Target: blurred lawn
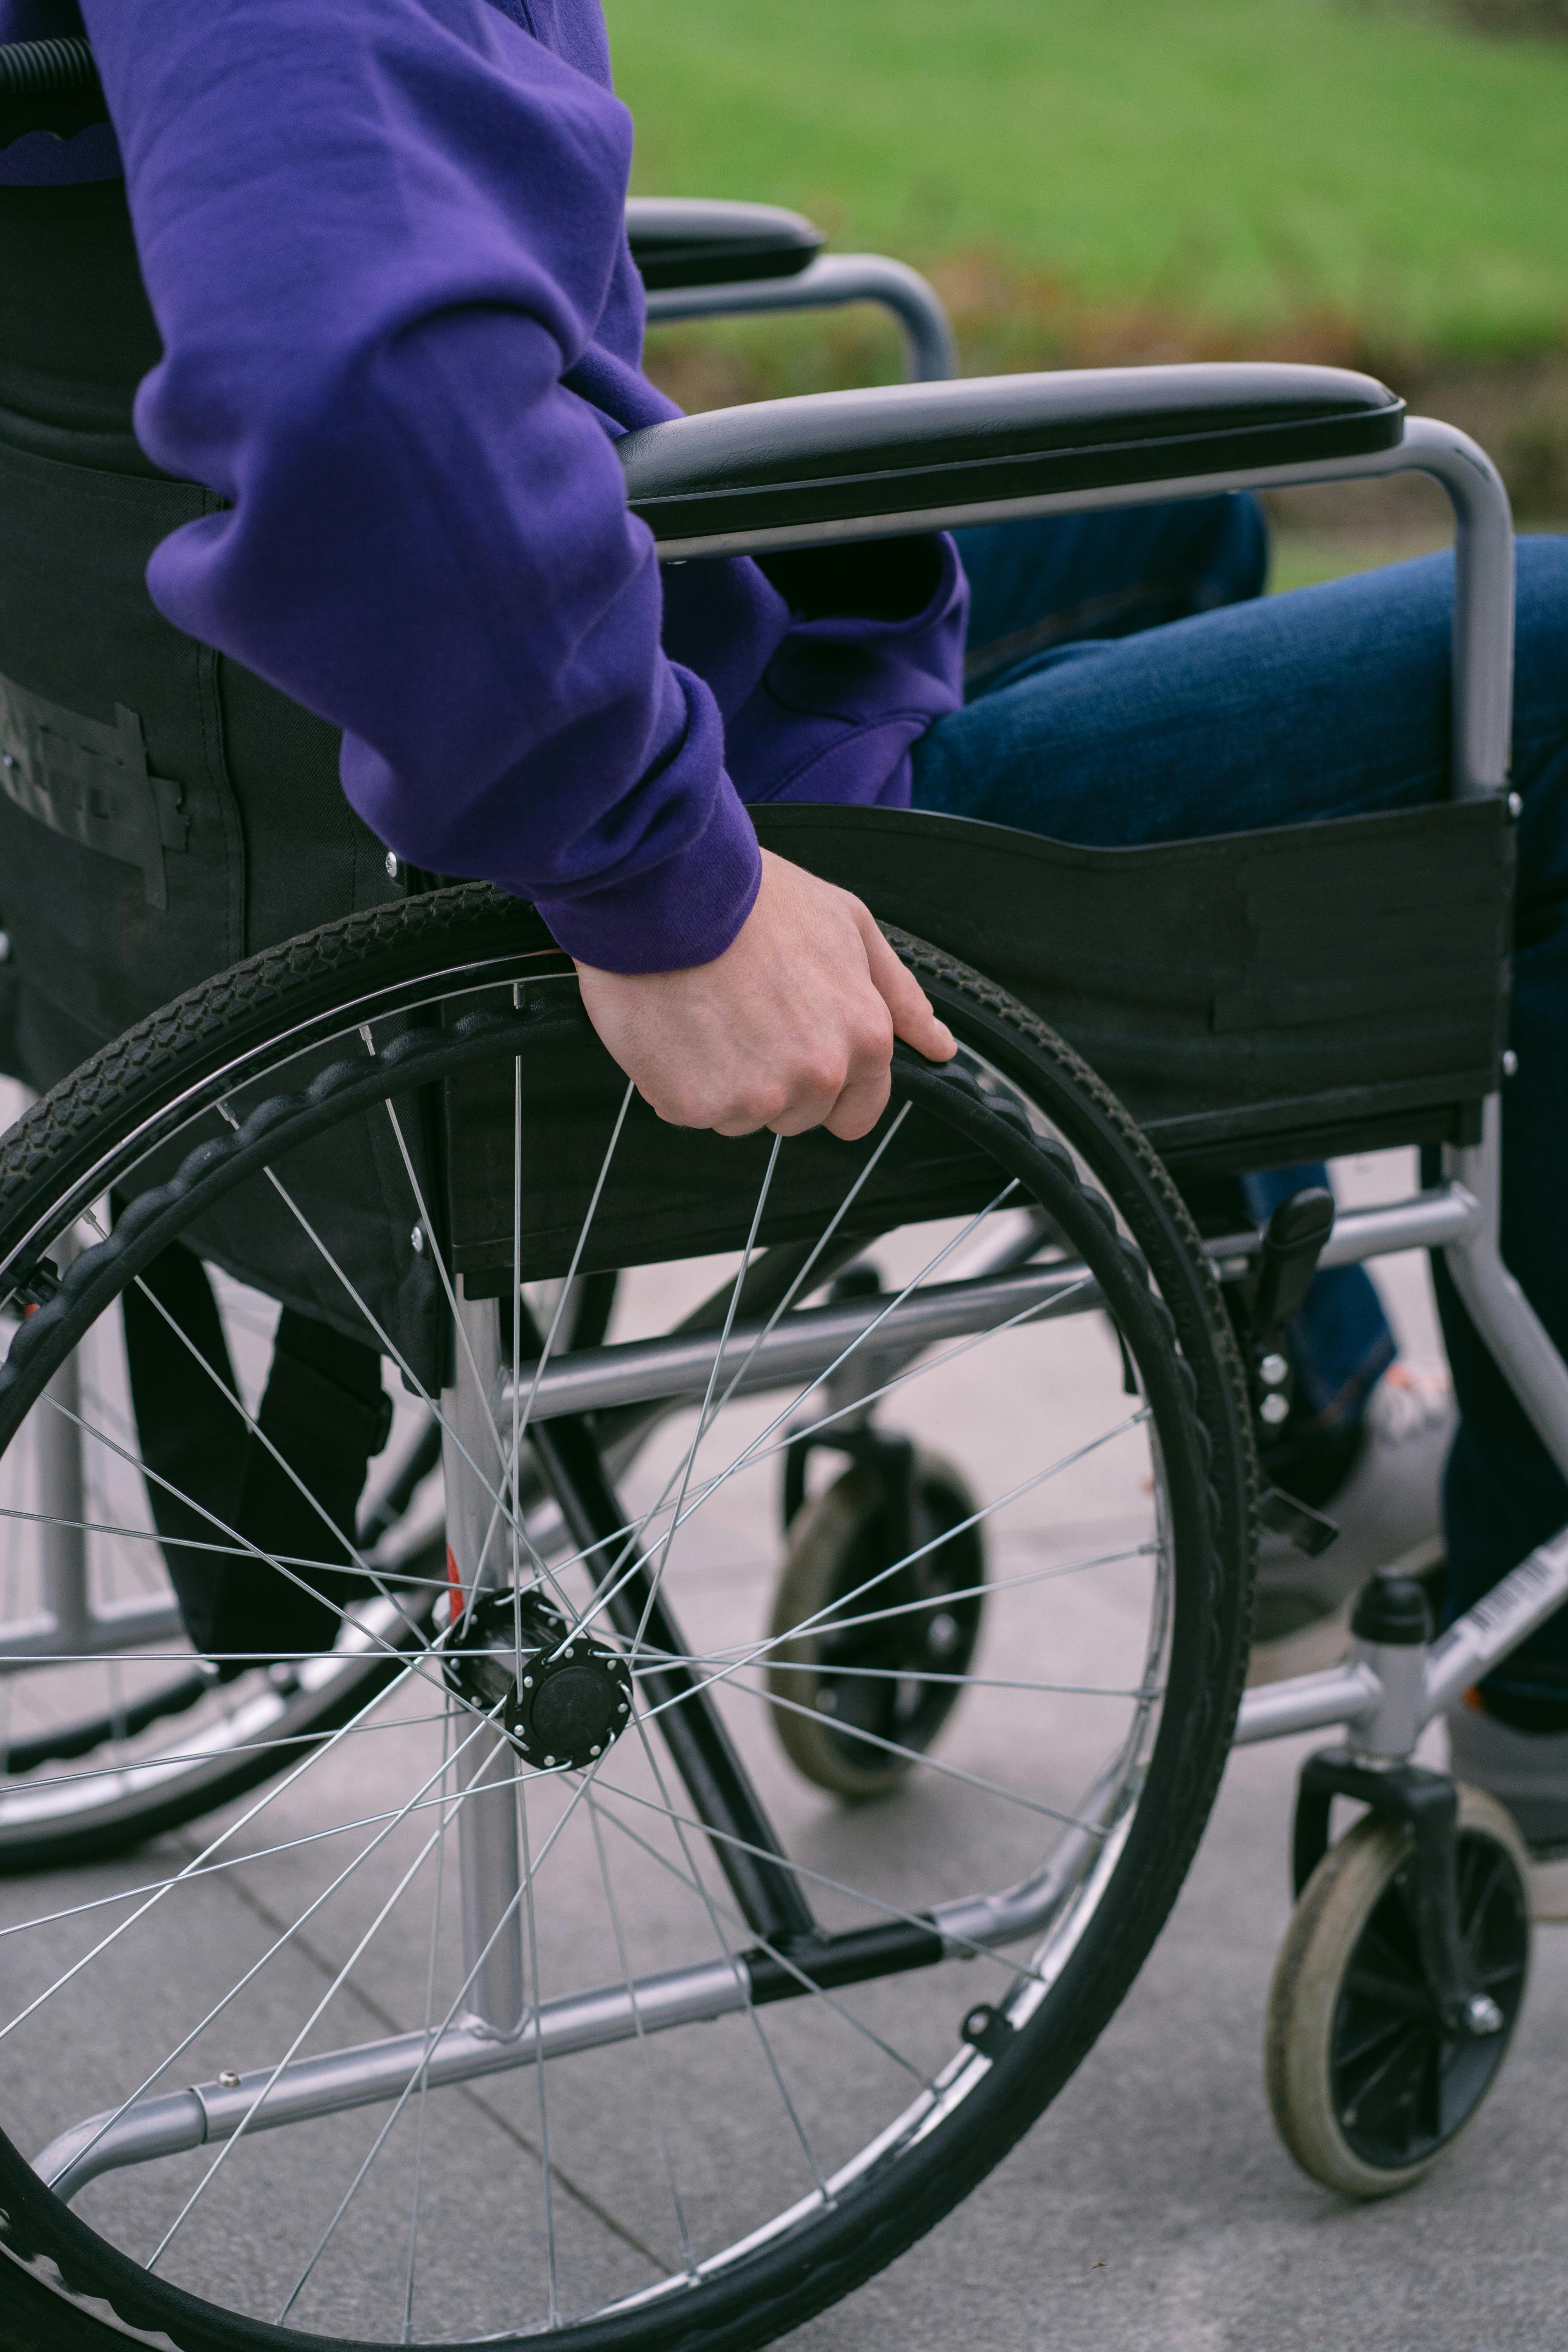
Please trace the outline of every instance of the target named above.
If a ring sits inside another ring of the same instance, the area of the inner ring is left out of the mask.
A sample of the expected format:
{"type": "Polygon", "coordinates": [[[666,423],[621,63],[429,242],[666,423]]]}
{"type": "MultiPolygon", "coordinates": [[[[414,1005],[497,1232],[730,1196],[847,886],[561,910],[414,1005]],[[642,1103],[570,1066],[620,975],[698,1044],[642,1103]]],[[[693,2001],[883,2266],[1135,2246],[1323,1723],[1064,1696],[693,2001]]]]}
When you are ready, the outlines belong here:
{"type": "Polygon", "coordinates": [[[1451,538],[1437,535],[1385,537],[1307,532],[1278,528],[1272,531],[1268,590],[1275,594],[1401,562],[1451,543],[1451,538]]]}
{"type": "Polygon", "coordinates": [[[839,247],[889,249],[925,265],[959,256],[1042,274],[1075,302],[1145,305],[1263,337],[1314,313],[1359,332],[1373,345],[1478,357],[1554,342],[1568,335],[1568,42],[1483,40],[1403,0],[606,0],[618,84],[639,121],[636,187],[647,193],[725,194],[795,204],[825,223],[839,247]]]}

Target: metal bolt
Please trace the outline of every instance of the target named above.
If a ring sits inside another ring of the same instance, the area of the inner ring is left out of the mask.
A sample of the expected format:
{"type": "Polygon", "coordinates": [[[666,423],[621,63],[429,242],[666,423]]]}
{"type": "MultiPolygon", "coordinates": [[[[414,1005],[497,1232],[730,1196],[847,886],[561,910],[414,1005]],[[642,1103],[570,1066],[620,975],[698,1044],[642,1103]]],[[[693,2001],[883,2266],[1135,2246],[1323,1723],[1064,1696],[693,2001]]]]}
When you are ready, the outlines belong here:
{"type": "Polygon", "coordinates": [[[553,1767],[556,1760],[552,1755],[546,1755],[543,1760],[547,1767],[553,1767]]]}
{"type": "Polygon", "coordinates": [[[1469,2032],[1478,2037],[1490,2036],[1500,2031],[1505,2021],[1499,2004],[1487,1994],[1479,1994],[1467,2000],[1462,2012],[1464,2023],[1469,2032]]]}
{"type": "Polygon", "coordinates": [[[569,1645],[564,1650],[563,1654],[565,1659],[571,1659],[574,1654],[574,1650],[573,1646],[569,1645]]]}
{"type": "Polygon", "coordinates": [[[533,1687],[533,1678],[531,1676],[524,1676],[522,1684],[523,1689],[530,1689],[533,1687]]]}
{"type": "Polygon", "coordinates": [[[1522,799],[1517,792],[1510,792],[1507,797],[1508,812],[1511,819],[1518,820],[1522,813],[1522,799]]]}
{"type": "Polygon", "coordinates": [[[1268,1395],[1262,1400],[1258,1409],[1260,1417],[1267,1425],[1278,1426],[1288,1418],[1289,1411],[1289,1401],[1277,1391],[1268,1395]]]}
{"type": "Polygon", "coordinates": [[[399,873],[399,862],[395,853],[388,851],[385,859],[385,871],[389,879],[396,880],[399,873]]]}
{"type": "Polygon", "coordinates": [[[1519,1066],[1518,1056],[1515,1051],[1510,1048],[1505,1050],[1501,1057],[1501,1069],[1504,1076],[1510,1078],[1516,1075],[1519,1066]]]}
{"type": "Polygon", "coordinates": [[[618,1712],[622,1715],[626,1715],[628,1711],[628,1703],[623,1700],[619,1706],[618,1712]]]}
{"type": "Polygon", "coordinates": [[[411,1238],[411,1247],[416,1255],[422,1255],[425,1247],[425,1238],[422,1224],[417,1223],[412,1228],[411,1238]]]}
{"type": "Polygon", "coordinates": [[[601,1751],[600,1746],[595,1745],[592,1748],[590,1752],[592,1756],[596,1757],[600,1755],[601,1751]]]}
{"type": "Polygon", "coordinates": [[[1288,1360],[1279,1352],[1271,1352],[1262,1359],[1258,1368],[1261,1380],[1268,1387],[1280,1387],[1289,1380],[1289,1369],[1288,1360]]]}
{"type": "Polygon", "coordinates": [[[221,2086],[232,2089],[239,2086],[241,2079],[239,2073],[230,2070],[222,2070],[217,2078],[221,2086]]]}
{"type": "Polygon", "coordinates": [[[989,2012],[984,2009],[977,2009],[967,2017],[964,2022],[964,2030],[966,2033],[976,2036],[984,2033],[991,2021],[989,2012]]]}

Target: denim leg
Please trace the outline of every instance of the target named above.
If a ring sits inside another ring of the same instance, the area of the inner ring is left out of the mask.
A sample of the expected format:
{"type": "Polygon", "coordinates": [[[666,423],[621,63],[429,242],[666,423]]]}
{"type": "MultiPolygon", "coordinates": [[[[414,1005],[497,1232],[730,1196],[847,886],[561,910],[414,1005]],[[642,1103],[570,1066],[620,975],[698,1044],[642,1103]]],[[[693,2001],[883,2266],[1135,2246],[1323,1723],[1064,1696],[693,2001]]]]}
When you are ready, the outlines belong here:
{"type": "Polygon", "coordinates": [[[964,671],[969,699],[984,693],[1020,662],[1052,646],[1080,639],[1114,639],[1262,594],[1268,569],[1268,532],[1258,504],[1247,495],[1226,496],[978,527],[954,535],[972,592],[964,671]]]}
{"type": "MultiPolygon", "coordinates": [[[[1204,613],[1133,636],[1052,646],[1016,664],[999,687],[939,721],[915,751],[915,804],[1031,828],[1063,839],[1113,845],[1413,806],[1442,795],[1448,784],[1451,559],[1442,555],[1275,598],[1204,613]]],[[[1504,1093],[1502,1250],[1560,1349],[1568,1355],[1568,1250],[1562,1220],[1568,1171],[1568,539],[1521,540],[1513,783],[1522,796],[1512,1029],[1520,1066],[1504,1093]]],[[[1568,1517],[1567,1491],[1438,1272],[1439,1299],[1463,1422],[1447,1481],[1446,1515],[1455,1606],[1464,1606],[1568,1517]]],[[[1500,1678],[1519,1690],[1568,1696],[1568,1612],[1537,1633],[1500,1678]]]]}

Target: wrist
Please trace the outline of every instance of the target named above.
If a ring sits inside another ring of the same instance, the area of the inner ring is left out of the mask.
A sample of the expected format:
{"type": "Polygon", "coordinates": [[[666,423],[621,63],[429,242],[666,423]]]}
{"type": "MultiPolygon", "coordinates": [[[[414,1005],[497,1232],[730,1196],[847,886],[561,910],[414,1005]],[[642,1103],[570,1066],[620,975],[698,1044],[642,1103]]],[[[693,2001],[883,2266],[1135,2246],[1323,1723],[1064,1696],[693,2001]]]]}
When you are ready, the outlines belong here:
{"type": "Polygon", "coordinates": [[[762,856],[751,817],[726,780],[703,830],[674,854],[635,875],[564,898],[539,898],[536,907],[561,947],[578,962],[613,973],[641,974],[685,969],[714,961],[733,942],[755,903],[761,881],[762,856]]]}

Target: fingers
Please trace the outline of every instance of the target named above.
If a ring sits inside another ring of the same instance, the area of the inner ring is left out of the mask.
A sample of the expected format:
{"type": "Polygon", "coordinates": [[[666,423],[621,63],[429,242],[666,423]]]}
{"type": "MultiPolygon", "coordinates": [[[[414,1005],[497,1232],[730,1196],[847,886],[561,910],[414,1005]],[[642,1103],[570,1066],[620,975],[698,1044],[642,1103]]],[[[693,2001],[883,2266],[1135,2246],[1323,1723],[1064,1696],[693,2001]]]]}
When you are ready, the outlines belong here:
{"type": "Polygon", "coordinates": [[[890,1057],[881,1065],[879,1071],[852,1082],[844,1088],[821,1124],[839,1140],[857,1141],[870,1132],[886,1109],[890,1095],[890,1057]]]}
{"type": "Polygon", "coordinates": [[[932,1062],[942,1063],[952,1058],[957,1044],[946,1024],[938,1016],[922,989],[886,940],[868,909],[860,908],[862,931],[871,978],[891,1013],[894,1035],[932,1062]]]}
{"type": "Polygon", "coordinates": [[[707,965],[654,974],[621,975],[579,964],[584,1003],[601,1039],[661,1120],[738,1138],[765,1129],[790,1137],[822,1125],[841,1140],[857,1141],[877,1124],[888,1104],[895,1038],[939,1064],[956,1051],[953,1037],[857,898],[764,854],[763,886],[752,909],[731,947],[707,965]]]}

